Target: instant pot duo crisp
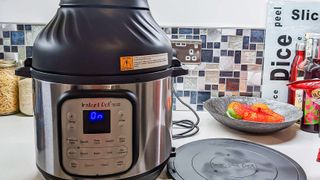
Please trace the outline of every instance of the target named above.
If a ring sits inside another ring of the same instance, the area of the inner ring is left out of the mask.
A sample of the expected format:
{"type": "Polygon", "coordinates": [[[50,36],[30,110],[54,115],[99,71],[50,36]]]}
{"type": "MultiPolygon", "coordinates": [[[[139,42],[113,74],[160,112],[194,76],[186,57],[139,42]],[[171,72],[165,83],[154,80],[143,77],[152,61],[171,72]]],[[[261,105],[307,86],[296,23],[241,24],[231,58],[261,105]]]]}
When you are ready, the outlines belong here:
{"type": "Polygon", "coordinates": [[[173,51],[169,40],[151,16],[147,0],[61,0],[59,8],[54,18],[41,32],[34,43],[32,59],[27,59],[23,68],[17,70],[17,75],[32,77],[34,92],[36,135],[36,159],[37,166],[43,175],[48,179],[153,179],[157,177],[169,159],[171,151],[172,77],[187,74],[187,70],[182,69],[179,62],[173,58],[173,51]]]}

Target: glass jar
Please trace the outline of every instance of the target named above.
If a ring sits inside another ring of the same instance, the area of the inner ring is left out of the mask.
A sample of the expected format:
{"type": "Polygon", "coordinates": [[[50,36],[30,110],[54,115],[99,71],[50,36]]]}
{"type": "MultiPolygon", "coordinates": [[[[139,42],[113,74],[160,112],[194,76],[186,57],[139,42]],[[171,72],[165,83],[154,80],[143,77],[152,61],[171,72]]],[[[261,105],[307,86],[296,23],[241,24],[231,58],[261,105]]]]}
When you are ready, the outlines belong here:
{"type": "Polygon", "coordinates": [[[15,75],[16,62],[11,60],[0,60],[0,115],[8,115],[16,113],[19,109],[19,103],[18,96],[19,98],[18,89],[18,82],[19,78],[15,75]]]}
{"type": "Polygon", "coordinates": [[[32,79],[30,78],[21,78],[19,82],[19,102],[20,112],[24,114],[25,115],[29,116],[33,116],[33,100],[32,83],[32,79]]]}

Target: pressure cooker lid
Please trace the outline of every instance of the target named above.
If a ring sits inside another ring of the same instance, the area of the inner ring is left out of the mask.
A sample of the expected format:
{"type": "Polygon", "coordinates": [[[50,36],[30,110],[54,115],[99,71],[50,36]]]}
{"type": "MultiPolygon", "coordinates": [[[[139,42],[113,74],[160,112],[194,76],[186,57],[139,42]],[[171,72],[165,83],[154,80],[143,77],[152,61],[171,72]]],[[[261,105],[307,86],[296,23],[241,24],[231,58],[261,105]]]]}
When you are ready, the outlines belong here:
{"type": "Polygon", "coordinates": [[[173,178],[177,180],[189,180],[198,179],[196,180],[207,179],[222,180],[226,179],[231,180],[298,180],[307,180],[306,175],[303,169],[297,163],[287,156],[279,152],[264,146],[244,141],[228,139],[207,139],[205,140],[197,141],[186,144],[177,149],[176,157],[170,159],[168,166],[168,171],[173,178]]]}
{"type": "Polygon", "coordinates": [[[148,0],[61,0],[60,3],[61,6],[102,6],[118,7],[129,8],[144,8],[148,9],[149,7],[147,1],[148,0]]]}

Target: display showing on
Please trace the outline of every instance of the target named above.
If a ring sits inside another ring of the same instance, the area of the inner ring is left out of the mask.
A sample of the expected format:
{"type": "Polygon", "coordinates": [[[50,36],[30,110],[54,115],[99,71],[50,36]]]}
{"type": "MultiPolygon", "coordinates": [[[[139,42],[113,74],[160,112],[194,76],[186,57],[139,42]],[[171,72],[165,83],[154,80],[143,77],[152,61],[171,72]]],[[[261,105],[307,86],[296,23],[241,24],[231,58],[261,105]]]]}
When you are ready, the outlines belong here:
{"type": "Polygon", "coordinates": [[[84,134],[91,134],[106,133],[110,133],[111,129],[111,119],[110,110],[87,110],[83,111],[83,121],[84,121],[83,125],[84,127],[83,128],[84,134]]]}

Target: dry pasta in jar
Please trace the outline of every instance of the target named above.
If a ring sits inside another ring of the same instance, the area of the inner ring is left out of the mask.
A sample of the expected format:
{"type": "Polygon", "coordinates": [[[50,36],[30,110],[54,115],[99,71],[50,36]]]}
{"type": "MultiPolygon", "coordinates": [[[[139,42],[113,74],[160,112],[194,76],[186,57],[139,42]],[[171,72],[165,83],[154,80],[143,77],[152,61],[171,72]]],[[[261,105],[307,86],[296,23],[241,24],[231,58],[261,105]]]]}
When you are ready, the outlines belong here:
{"type": "Polygon", "coordinates": [[[18,96],[19,98],[18,89],[18,82],[19,78],[15,75],[15,69],[16,65],[15,61],[12,61],[0,60],[0,115],[7,115],[16,113],[19,109],[19,103],[18,96]]]}

